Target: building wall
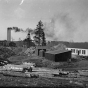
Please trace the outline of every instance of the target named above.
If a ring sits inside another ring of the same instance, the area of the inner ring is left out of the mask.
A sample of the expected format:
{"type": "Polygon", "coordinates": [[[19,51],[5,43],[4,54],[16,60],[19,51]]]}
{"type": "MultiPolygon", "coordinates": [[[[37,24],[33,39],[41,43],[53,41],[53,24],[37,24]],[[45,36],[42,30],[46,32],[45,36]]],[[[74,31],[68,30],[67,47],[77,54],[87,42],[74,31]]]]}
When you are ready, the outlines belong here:
{"type": "Polygon", "coordinates": [[[88,49],[84,49],[74,48],[66,48],[67,50],[71,50],[73,55],[77,55],[84,56],[88,56],[88,49]]]}
{"type": "Polygon", "coordinates": [[[46,53],[45,54],[45,58],[50,60],[55,61],[55,55],[54,54],[46,53]]]}
{"type": "Polygon", "coordinates": [[[40,50],[44,50],[45,53],[46,51],[46,49],[36,49],[35,52],[35,54],[39,56],[39,52],[40,50]]]}
{"type": "Polygon", "coordinates": [[[40,50],[39,52],[39,56],[42,57],[46,56],[45,55],[45,51],[44,50],[40,50]]]}
{"type": "Polygon", "coordinates": [[[69,61],[67,60],[71,59],[71,51],[69,51],[67,52],[59,53],[57,54],[45,53],[45,58],[56,62],[63,61],[61,62],[65,61],[69,61]]]}
{"type": "Polygon", "coordinates": [[[37,50],[36,48],[35,53],[38,57],[38,49],[37,50]]]}
{"type": "Polygon", "coordinates": [[[55,55],[55,62],[64,61],[69,61],[67,60],[71,59],[71,51],[67,52],[66,52],[58,54],[55,55]]]}

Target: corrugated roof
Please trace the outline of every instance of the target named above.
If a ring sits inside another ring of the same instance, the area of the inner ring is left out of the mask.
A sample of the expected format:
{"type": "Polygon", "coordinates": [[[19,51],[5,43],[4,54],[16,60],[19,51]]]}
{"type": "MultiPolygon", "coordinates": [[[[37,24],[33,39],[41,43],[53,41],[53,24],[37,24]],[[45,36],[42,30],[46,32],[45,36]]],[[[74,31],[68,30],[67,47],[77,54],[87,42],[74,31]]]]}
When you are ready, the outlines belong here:
{"type": "Polygon", "coordinates": [[[68,47],[71,48],[77,48],[84,49],[88,49],[88,43],[83,43],[79,42],[81,43],[69,43],[68,47]]]}
{"type": "Polygon", "coordinates": [[[45,53],[56,54],[68,52],[70,51],[67,50],[56,50],[52,51],[48,51],[45,53]]]}

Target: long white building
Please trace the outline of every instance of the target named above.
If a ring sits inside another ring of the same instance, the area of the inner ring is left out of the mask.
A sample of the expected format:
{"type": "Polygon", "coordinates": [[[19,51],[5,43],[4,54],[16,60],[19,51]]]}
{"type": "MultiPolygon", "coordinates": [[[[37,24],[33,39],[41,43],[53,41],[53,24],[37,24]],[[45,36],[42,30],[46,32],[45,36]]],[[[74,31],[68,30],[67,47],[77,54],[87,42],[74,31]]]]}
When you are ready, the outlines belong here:
{"type": "Polygon", "coordinates": [[[70,43],[66,49],[69,50],[71,50],[73,55],[88,56],[88,43],[70,43]]]}

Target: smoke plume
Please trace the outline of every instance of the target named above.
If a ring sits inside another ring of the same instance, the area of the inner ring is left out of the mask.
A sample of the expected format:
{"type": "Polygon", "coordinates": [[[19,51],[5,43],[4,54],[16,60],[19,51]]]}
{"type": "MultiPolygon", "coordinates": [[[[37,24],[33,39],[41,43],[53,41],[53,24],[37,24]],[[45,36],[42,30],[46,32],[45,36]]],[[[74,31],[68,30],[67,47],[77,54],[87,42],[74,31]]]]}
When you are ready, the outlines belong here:
{"type": "Polygon", "coordinates": [[[21,32],[34,34],[34,30],[30,28],[26,28],[26,30],[21,29],[23,28],[13,27],[7,27],[11,30],[14,30],[16,32],[21,32]]]}
{"type": "Polygon", "coordinates": [[[74,31],[75,33],[76,28],[74,24],[74,22],[68,13],[58,13],[60,14],[56,15],[52,18],[51,17],[51,21],[49,23],[45,23],[44,25],[46,37],[51,40],[54,40],[59,41],[57,40],[62,41],[67,41],[72,40],[72,39],[74,35],[74,31]]]}
{"type": "Polygon", "coordinates": [[[20,28],[16,27],[8,27],[8,29],[13,30],[16,32],[24,32],[24,30],[20,28]]]}
{"type": "Polygon", "coordinates": [[[30,28],[27,28],[25,32],[29,33],[34,34],[34,30],[30,28]]]}
{"type": "Polygon", "coordinates": [[[12,30],[14,30],[16,32],[24,32],[24,30],[20,28],[16,27],[13,27],[12,30]]]}

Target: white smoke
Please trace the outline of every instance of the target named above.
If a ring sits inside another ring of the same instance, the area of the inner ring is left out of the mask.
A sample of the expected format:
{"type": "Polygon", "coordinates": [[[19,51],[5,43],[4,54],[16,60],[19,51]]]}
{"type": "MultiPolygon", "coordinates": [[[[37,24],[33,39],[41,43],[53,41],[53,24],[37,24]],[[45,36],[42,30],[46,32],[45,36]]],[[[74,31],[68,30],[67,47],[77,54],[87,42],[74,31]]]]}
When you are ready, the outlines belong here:
{"type": "Polygon", "coordinates": [[[73,36],[74,36],[74,32],[76,29],[75,24],[74,26],[74,21],[72,19],[69,15],[68,13],[58,13],[60,14],[56,15],[52,18],[50,23],[45,23],[44,25],[45,31],[47,38],[49,38],[51,40],[56,40],[65,41],[63,40],[67,41],[72,40],[73,36]]]}

